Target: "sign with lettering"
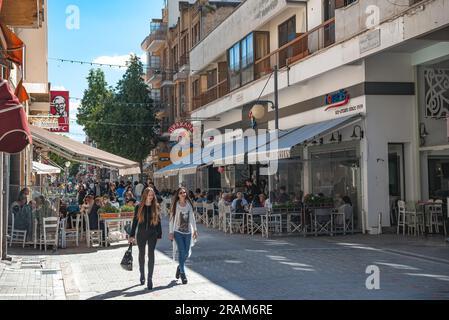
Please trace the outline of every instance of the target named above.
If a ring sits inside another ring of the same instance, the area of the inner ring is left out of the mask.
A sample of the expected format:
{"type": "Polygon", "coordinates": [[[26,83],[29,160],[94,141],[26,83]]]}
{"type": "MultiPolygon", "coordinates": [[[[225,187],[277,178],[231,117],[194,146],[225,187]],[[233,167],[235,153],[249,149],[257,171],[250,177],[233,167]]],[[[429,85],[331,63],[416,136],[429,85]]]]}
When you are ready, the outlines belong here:
{"type": "Polygon", "coordinates": [[[346,89],[342,89],[337,92],[329,94],[326,95],[325,100],[325,104],[326,108],[325,111],[338,108],[344,106],[348,104],[350,100],[350,96],[346,89]]]}
{"type": "Polygon", "coordinates": [[[169,129],[169,133],[171,133],[175,132],[175,131],[180,129],[184,129],[189,132],[193,133],[193,124],[189,122],[183,121],[185,122],[178,122],[172,125],[169,129]]]}
{"type": "Polygon", "coordinates": [[[59,128],[59,117],[50,115],[46,116],[29,116],[28,119],[30,124],[34,126],[49,130],[58,130],[59,128]]]}
{"type": "Polygon", "coordinates": [[[372,31],[369,32],[365,35],[361,36],[359,41],[360,49],[360,54],[361,54],[375,48],[380,46],[381,42],[380,29],[372,31]]]}

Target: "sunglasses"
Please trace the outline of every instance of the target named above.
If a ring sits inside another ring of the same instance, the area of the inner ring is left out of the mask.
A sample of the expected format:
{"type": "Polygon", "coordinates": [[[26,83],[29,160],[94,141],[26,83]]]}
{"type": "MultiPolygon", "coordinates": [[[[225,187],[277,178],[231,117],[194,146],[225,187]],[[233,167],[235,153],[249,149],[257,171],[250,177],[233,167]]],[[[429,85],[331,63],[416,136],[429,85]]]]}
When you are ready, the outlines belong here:
{"type": "Polygon", "coordinates": [[[180,192],[179,195],[184,195],[182,194],[186,195],[188,193],[184,192],[180,192]]]}

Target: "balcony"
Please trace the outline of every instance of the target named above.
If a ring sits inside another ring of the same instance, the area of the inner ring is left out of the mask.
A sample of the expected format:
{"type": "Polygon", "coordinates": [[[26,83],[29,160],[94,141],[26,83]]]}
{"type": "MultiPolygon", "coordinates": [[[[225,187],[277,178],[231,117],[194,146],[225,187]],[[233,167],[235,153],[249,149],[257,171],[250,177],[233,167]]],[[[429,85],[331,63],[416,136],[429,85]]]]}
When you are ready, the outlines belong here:
{"type": "Polygon", "coordinates": [[[167,39],[167,30],[168,32],[167,24],[159,20],[152,20],[150,31],[150,35],[143,41],[141,46],[144,51],[149,52],[158,52],[162,47],[164,43],[167,39]]]}
{"type": "Polygon", "coordinates": [[[193,98],[193,110],[195,110],[212,102],[224,96],[229,93],[229,89],[228,80],[226,79],[221,82],[210,88],[206,91],[198,96],[194,97],[193,98]]]}
{"type": "Polygon", "coordinates": [[[186,53],[185,54],[181,56],[177,62],[175,64],[175,72],[173,80],[176,81],[183,81],[187,79],[188,78],[189,64],[189,55],[190,54],[186,53]]]}
{"type": "Polygon", "coordinates": [[[38,28],[42,26],[42,23],[45,18],[44,15],[44,0],[4,0],[0,2],[0,21],[11,27],[26,28],[38,28]]]}
{"type": "Polygon", "coordinates": [[[173,84],[174,73],[171,71],[162,71],[161,74],[161,80],[162,82],[161,87],[173,85],[174,83],[173,84]]]}
{"type": "Polygon", "coordinates": [[[160,71],[162,66],[161,65],[160,57],[158,56],[150,56],[149,59],[149,63],[146,74],[146,81],[153,84],[161,81],[161,73],[160,71]]]}
{"type": "Polygon", "coordinates": [[[295,39],[283,46],[255,62],[255,79],[259,79],[265,75],[271,73],[276,65],[280,68],[290,65],[298,61],[335,43],[335,18],[333,18],[305,33],[299,34],[295,39]]]}

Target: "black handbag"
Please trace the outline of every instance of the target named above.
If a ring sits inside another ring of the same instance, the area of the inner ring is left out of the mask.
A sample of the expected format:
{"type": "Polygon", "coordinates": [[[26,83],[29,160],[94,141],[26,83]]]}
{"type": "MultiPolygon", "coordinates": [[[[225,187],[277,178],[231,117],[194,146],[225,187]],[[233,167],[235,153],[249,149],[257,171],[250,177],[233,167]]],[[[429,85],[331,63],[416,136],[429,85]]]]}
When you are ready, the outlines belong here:
{"type": "Polygon", "coordinates": [[[133,269],[133,263],[132,250],[133,244],[130,244],[130,245],[123,258],[121,262],[121,267],[126,270],[128,271],[132,271],[133,269]]]}

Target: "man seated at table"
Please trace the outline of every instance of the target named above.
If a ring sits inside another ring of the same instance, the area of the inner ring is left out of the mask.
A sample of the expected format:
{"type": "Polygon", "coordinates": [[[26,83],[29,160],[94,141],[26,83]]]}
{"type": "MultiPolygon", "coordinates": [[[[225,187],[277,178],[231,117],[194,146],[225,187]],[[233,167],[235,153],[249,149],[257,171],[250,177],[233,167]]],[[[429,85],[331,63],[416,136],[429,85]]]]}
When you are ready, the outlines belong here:
{"type": "Polygon", "coordinates": [[[130,206],[135,207],[137,204],[137,200],[133,198],[129,199],[128,199],[126,203],[126,206],[130,206]]]}
{"type": "Polygon", "coordinates": [[[283,204],[288,203],[286,202],[290,201],[290,198],[286,191],[286,187],[285,186],[281,186],[280,189],[280,194],[277,201],[278,203],[283,204]]]}
{"type": "MultiPolygon", "coordinates": [[[[237,198],[232,201],[231,208],[232,212],[237,213],[246,213],[248,206],[249,205],[245,198],[244,199],[243,194],[242,192],[238,192],[237,194],[237,198]]],[[[237,215],[234,217],[238,218],[238,219],[243,217],[243,215],[237,215]]]]}
{"type": "MultiPolygon", "coordinates": [[[[14,215],[14,230],[27,231],[26,238],[27,243],[33,239],[33,226],[32,207],[28,203],[27,196],[24,194],[19,197],[19,201],[12,203],[10,211],[10,215],[14,215]]],[[[8,221],[12,221],[11,217],[8,221]]]]}

